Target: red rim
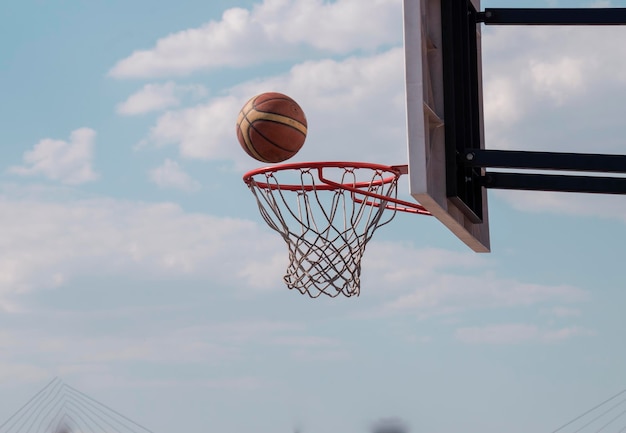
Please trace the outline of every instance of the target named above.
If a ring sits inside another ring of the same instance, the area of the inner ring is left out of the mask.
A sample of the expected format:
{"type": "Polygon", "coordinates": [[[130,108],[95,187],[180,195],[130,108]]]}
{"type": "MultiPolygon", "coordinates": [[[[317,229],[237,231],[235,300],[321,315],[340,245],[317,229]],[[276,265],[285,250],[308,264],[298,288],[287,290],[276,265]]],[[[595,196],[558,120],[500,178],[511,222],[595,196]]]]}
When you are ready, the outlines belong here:
{"type": "Polygon", "coordinates": [[[252,170],[244,174],[243,179],[248,186],[254,181],[260,188],[279,189],[293,191],[330,190],[358,188],[362,188],[372,185],[378,186],[392,182],[406,172],[404,169],[407,166],[390,166],[372,163],[354,162],[345,162],[332,161],[328,162],[308,162],[279,164],[260,168],[252,170]],[[322,172],[324,168],[352,168],[378,170],[388,172],[390,176],[379,179],[373,182],[363,182],[344,184],[337,183],[324,178],[322,172]],[[320,185],[286,184],[279,184],[255,181],[254,176],[291,170],[299,170],[301,169],[309,169],[318,171],[318,177],[324,184],[320,185]]]}
{"type": "MultiPolygon", "coordinates": [[[[388,209],[424,215],[431,215],[429,211],[419,204],[377,194],[363,189],[373,186],[379,186],[390,183],[398,179],[402,175],[408,173],[408,165],[391,166],[373,163],[325,161],[327,162],[306,162],[281,164],[254,169],[244,174],[243,180],[249,187],[253,184],[262,189],[296,191],[330,191],[343,189],[351,192],[355,201],[364,202],[355,195],[362,195],[372,198],[394,203],[394,205],[385,205],[388,209]],[[351,168],[377,170],[390,174],[377,180],[352,183],[338,183],[325,178],[322,171],[326,168],[351,168]],[[255,176],[291,170],[300,170],[302,169],[316,170],[318,178],[323,184],[310,185],[298,184],[284,184],[255,181],[255,176]]],[[[375,202],[367,202],[371,205],[380,206],[375,202]]]]}

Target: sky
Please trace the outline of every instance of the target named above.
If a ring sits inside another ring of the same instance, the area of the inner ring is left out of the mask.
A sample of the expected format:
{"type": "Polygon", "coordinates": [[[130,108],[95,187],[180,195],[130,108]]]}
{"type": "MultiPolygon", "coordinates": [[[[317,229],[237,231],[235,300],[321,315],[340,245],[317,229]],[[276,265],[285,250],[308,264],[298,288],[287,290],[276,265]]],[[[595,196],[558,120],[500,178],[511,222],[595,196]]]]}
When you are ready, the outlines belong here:
{"type": "MultiPolygon", "coordinates": [[[[281,279],[288,261],[284,241],[264,223],[242,173],[262,165],[242,152],[235,135],[236,114],[247,99],[266,90],[288,94],[301,104],[309,123],[308,141],[292,161],[349,160],[403,165],[407,159],[401,0],[179,0],[171,3],[158,0],[25,0],[0,3],[0,162],[0,423],[55,377],[155,432],[248,432],[359,433],[385,418],[400,419],[414,433],[483,432],[504,433],[550,432],[626,387],[624,244],[626,240],[626,197],[581,194],[489,191],[491,254],[474,254],[434,218],[402,214],[377,232],[364,253],[360,297],[312,300],[286,288],[281,279]]],[[[483,29],[484,111],[487,148],[625,154],[626,28],[487,27],[483,29]]],[[[524,7],[626,7],[626,1],[534,1],[524,7]]],[[[483,0],[482,7],[512,7],[507,0],[483,0]]],[[[626,425],[625,416],[603,431],[618,431],[626,425]]]]}

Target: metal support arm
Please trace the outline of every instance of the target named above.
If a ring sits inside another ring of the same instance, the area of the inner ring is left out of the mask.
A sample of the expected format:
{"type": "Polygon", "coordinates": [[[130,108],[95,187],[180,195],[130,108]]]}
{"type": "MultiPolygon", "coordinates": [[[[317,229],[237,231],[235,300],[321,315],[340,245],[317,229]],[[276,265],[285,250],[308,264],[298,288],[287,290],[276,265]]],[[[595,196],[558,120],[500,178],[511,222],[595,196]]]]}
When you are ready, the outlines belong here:
{"type": "Polygon", "coordinates": [[[484,188],[514,189],[614,194],[626,194],[626,155],[612,155],[486,150],[481,141],[481,118],[479,70],[480,61],[476,27],[480,22],[489,25],[568,25],[591,26],[626,25],[626,8],[486,8],[484,12],[478,12],[469,0],[442,0],[443,53],[446,161],[446,196],[474,223],[482,222],[483,198],[484,188]],[[571,172],[562,174],[528,172],[529,170],[571,172]],[[487,170],[493,168],[510,169],[505,172],[495,172],[487,170]],[[599,174],[581,177],[580,172],[599,174]],[[527,170],[520,173],[511,172],[511,169],[527,170]],[[615,177],[606,177],[601,174],[614,173],[615,177]]]}
{"type": "Polygon", "coordinates": [[[494,150],[482,149],[473,149],[466,152],[464,165],[472,167],[511,168],[546,170],[559,170],[606,173],[626,173],[626,155],[596,154],[525,151],[494,150]]]}
{"type": "Polygon", "coordinates": [[[477,14],[477,22],[481,22],[487,25],[626,25],[626,8],[486,8],[485,11],[477,14]]]}
{"type": "MultiPolygon", "coordinates": [[[[465,153],[462,163],[467,168],[513,168],[531,170],[545,170],[626,174],[626,155],[587,154],[494,150],[475,149],[465,153]]],[[[550,191],[609,194],[626,194],[626,177],[613,177],[520,173],[498,172],[487,171],[484,175],[480,175],[477,169],[473,181],[479,181],[481,185],[487,188],[525,190],[550,191]]]]}
{"type": "Polygon", "coordinates": [[[615,194],[622,195],[626,194],[626,178],[622,177],[605,177],[561,175],[511,173],[493,172],[488,172],[483,176],[481,176],[481,183],[484,187],[494,189],[524,190],[541,191],[570,192],[603,194],[615,194]]]}

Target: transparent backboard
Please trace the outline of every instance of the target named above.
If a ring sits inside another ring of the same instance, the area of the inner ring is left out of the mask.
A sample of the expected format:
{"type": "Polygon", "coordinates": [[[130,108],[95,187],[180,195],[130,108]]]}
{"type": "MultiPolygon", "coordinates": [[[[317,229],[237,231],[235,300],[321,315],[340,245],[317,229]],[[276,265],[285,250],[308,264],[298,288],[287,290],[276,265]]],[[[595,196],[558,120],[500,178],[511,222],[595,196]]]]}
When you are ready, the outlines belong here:
{"type": "Polygon", "coordinates": [[[480,0],[404,0],[404,24],[407,112],[409,177],[411,195],[445,225],[455,235],[476,252],[490,252],[488,213],[486,189],[478,185],[464,185],[465,177],[453,167],[458,156],[456,148],[459,144],[484,148],[481,54],[480,47],[480,26],[462,17],[480,10],[480,0]],[[451,27],[457,35],[457,41],[475,43],[475,48],[470,55],[451,49],[451,39],[449,34],[451,27]],[[459,189],[469,188],[472,197],[459,193],[459,189]],[[465,27],[466,35],[459,35],[457,27],[465,27]],[[465,70],[457,68],[461,62],[465,62],[465,70]],[[471,85],[466,72],[470,67],[471,85]],[[473,101],[466,105],[468,99],[473,101]]]}

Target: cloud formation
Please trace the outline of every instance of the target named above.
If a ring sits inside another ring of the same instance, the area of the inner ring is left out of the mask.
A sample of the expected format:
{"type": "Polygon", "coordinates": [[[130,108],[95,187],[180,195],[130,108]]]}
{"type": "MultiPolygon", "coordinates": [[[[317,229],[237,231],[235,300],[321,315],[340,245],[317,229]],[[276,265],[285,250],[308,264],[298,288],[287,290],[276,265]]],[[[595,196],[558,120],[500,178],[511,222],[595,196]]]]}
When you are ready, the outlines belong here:
{"type": "MultiPolygon", "coordinates": [[[[137,325],[137,311],[111,310],[100,310],[93,312],[91,317],[72,311],[55,312],[71,323],[89,323],[95,316],[112,320],[128,320],[132,323],[123,334],[108,333],[86,334],[74,330],[59,333],[59,321],[51,311],[37,311],[40,322],[48,324],[27,329],[21,327],[0,333],[0,345],[8,353],[0,367],[5,367],[0,374],[0,382],[4,385],[18,378],[22,381],[35,381],[56,375],[85,377],[98,381],[109,376],[118,387],[124,379],[136,385],[151,386],[181,385],[187,382],[185,375],[171,374],[179,368],[185,369],[195,365],[211,366],[210,371],[220,371],[219,375],[208,373],[203,380],[194,380],[195,385],[232,391],[257,389],[268,379],[247,375],[243,372],[231,371],[229,366],[245,364],[251,356],[266,362],[274,356],[299,360],[301,364],[336,359],[339,354],[345,359],[348,355],[341,338],[317,337],[300,322],[244,318],[236,317],[228,321],[213,320],[207,316],[199,323],[187,324],[179,315],[176,326],[172,326],[172,310],[164,319],[163,312],[153,317],[146,316],[147,308],[142,308],[140,318],[150,317],[151,326],[145,329],[137,325]],[[127,372],[135,365],[150,366],[161,373],[152,379],[127,372]],[[25,357],[31,358],[28,362],[18,362],[25,357]],[[58,332],[51,335],[51,328],[58,332]],[[266,354],[259,358],[260,351],[266,354]]],[[[112,386],[106,380],[99,386],[112,386]]]]}
{"type": "Polygon", "coordinates": [[[186,75],[199,70],[206,70],[222,67],[242,67],[286,58],[297,54],[299,49],[303,46],[329,53],[344,54],[354,50],[372,50],[386,44],[393,44],[401,41],[401,2],[397,0],[381,0],[365,3],[359,0],[339,0],[335,2],[327,2],[320,0],[265,0],[251,9],[233,8],[226,10],[219,21],[211,21],[200,27],[181,31],[159,39],[152,49],[134,51],[129,57],[119,61],[108,73],[117,78],[172,76],[186,75]]]}
{"type": "MultiPolygon", "coordinates": [[[[484,84],[484,104],[486,147],[496,149],[590,153],[623,154],[626,125],[622,118],[625,110],[626,80],[623,72],[626,67],[626,47],[622,42],[625,33],[623,27],[519,27],[495,26],[485,28],[483,40],[484,84]]],[[[513,191],[496,191],[495,195],[519,211],[537,213],[554,213],[615,219],[626,221],[626,205],[620,197],[603,195],[513,191]]]]}
{"type": "Polygon", "coordinates": [[[614,138],[623,136],[626,130],[619,114],[625,110],[622,95],[626,92],[626,80],[622,72],[626,66],[626,49],[621,42],[624,34],[622,27],[501,27],[486,27],[483,37],[483,59],[486,144],[488,148],[507,148],[550,151],[619,153],[622,144],[614,138]],[[591,108],[594,114],[589,116],[591,108]]]}
{"type": "Polygon", "coordinates": [[[535,325],[519,323],[513,323],[511,324],[502,324],[490,325],[482,327],[473,327],[459,328],[456,332],[456,338],[463,342],[471,344],[492,344],[496,345],[509,344],[532,343],[553,343],[566,340],[578,336],[593,336],[593,331],[578,327],[568,327],[553,329],[549,329],[541,328],[535,325]]]}
{"type": "Polygon", "coordinates": [[[496,193],[498,197],[504,200],[516,210],[531,213],[540,213],[563,214],[574,216],[593,217],[616,220],[626,223],[626,203],[621,195],[609,195],[573,193],[526,191],[501,191],[496,193]]]}
{"type": "Polygon", "coordinates": [[[364,262],[364,269],[367,274],[368,290],[384,293],[385,299],[374,314],[383,316],[410,315],[422,320],[437,317],[460,318],[467,312],[486,310],[542,309],[548,306],[561,307],[583,303],[589,299],[589,294],[583,289],[570,285],[552,285],[516,280],[500,276],[495,263],[485,256],[480,256],[470,252],[462,253],[436,249],[415,249],[408,245],[373,241],[369,246],[364,262]]]}
{"type": "Polygon", "coordinates": [[[140,90],[130,96],[123,102],[118,105],[116,110],[118,114],[126,115],[128,116],[142,114],[154,111],[159,111],[180,105],[182,97],[186,94],[190,94],[197,97],[206,95],[207,91],[203,86],[197,85],[179,85],[171,81],[160,84],[147,84],[140,90]]]}
{"type": "Polygon", "coordinates": [[[310,61],[296,65],[289,72],[273,77],[245,82],[230,89],[226,95],[213,98],[205,103],[178,110],[170,110],[159,117],[143,143],[157,146],[176,145],[182,157],[209,160],[231,159],[244,166],[250,160],[240,149],[235,136],[235,120],[241,107],[251,96],[268,91],[277,91],[287,94],[296,99],[306,113],[309,126],[307,141],[297,157],[302,160],[359,160],[393,164],[401,163],[406,160],[406,153],[403,68],[403,50],[398,48],[373,55],[336,60],[310,61]],[[375,125],[364,123],[364,119],[375,119],[375,125]],[[354,152],[358,147],[358,157],[354,152]]]}
{"type": "Polygon", "coordinates": [[[200,183],[192,179],[190,175],[184,171],[177,162],[170,159],[166,159],[163,164],[149,171],[150,180],[160,187],[167,189],[175,189],[189,192],[196,191],[201,187],[200,183]]]}
{"type": "MultiPolygon", "coordinates": [[[[274,238],[255,223],[241,219],[223,218],[185,212],[177,205],[169,203],[136,203],[110,199],[95,199],[64,201],[10,198],[0,196],[0,223],[4,228],[5,235],[0,238],[0,300],[24,292],[62,286],[81,276],[124,275],[196,277],[210,278],[216,283],[246,287],[255,281],[256,273],[242,272],[242,264],[259,261],[263,256],[270,265],[278,251],[273,250],[274,238]],[[244,250],[238,247],[243,243],[250,246],[244,250]]],[[[274,287],[279,287],[281,269],[265,265],[262,272],[265,278],[275,270],[274,287]]]]}
{"type": "Polygon", "coordinates": [[[34,176],[41,175],[51,180],[59,181],[64,184],[75,185],[97,180],[98,175],[92,168],[94,153],[96,132],[89,128],[81,128],[71,132],[69,141],[58,140],[47,138],[38,142],[32,150],[25,152],[23,157],[24,165],[9,168],[9,173],[25,176],[34,176]]]}

